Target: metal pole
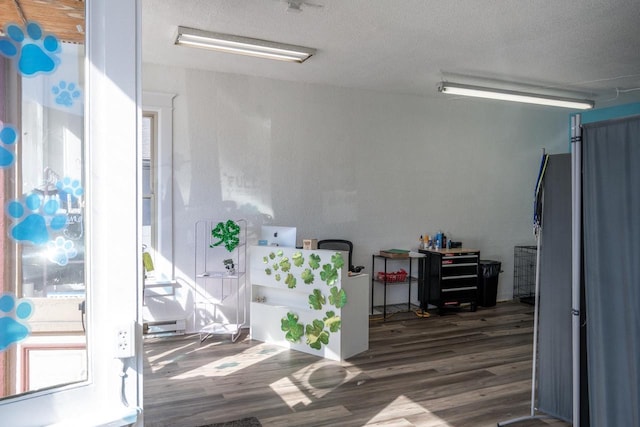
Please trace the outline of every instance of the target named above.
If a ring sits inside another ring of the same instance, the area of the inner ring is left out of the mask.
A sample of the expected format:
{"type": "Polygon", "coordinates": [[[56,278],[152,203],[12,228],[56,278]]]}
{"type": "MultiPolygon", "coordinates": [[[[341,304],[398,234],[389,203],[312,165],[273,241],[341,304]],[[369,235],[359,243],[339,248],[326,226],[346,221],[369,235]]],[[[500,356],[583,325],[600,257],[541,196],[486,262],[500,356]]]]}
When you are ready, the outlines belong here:
{"type": "MultiPolygon", "coordinates": [[[[530,416],[515,418],[510,420],[496,423],[500,427],[521,422],[526,420],[552,418],[547,415],[535,415],[535,407],[536,385],[538,331],[539,305],[540,271],[540,258],[542,235],[541,233],[543,225],[542,222],[540,226],[536,231],[537,250],[536,257],[536,273],[535,284],[534,307],[534,325],[533,338],[531,392],[530,416]]],[[[543,157],[545,153],[543,149],[543,157]]]]}
{"type": "Polygon", "coordinates": [[[581,246],[582,226],[581,221],[582,199],[582,156],[581,152],[582,146],[581,117],[579,113],[571,117],[572,177],[572,310],[572,364],[573,386],[573,426],[580,426],[580,309],[581,257],[582,250],[581,246]]]}

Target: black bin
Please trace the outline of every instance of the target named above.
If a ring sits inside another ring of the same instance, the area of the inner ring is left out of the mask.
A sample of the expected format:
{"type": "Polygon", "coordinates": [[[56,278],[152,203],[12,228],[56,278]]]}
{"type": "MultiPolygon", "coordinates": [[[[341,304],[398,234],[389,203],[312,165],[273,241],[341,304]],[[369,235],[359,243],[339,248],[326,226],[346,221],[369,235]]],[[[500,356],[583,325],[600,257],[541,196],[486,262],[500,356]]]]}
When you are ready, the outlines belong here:
{"type": "Polygon", "coordinates": [[[480,260],[480,276],[478,290],[478,305],[484,307],[492,307],[496,305],[498,281],[500,270],[501,272],[501,262],[490,260],[480,260]]]}

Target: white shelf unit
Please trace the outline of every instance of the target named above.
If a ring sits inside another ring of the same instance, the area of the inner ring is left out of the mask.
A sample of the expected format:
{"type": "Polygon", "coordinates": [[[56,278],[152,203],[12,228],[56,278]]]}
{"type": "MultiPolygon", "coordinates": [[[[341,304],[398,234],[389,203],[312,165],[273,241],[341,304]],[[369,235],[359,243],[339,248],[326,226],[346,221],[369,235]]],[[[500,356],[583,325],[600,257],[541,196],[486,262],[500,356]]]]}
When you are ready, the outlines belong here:
{"type": "Polygon", "coordinates": [[[200,335],[201,342],[213,334],[229,334],[233,343],[238,339],[247,321],[247,296],[249,291],[245,288],[246,280],[246,265],[247,229],[245,220],[222,220],[204,219],[196,222],[195,227],[194,298],[194,324],[200,335]],[[238,226],[239,230],[236,236],[238,240],[237,244],[227,248],[222,239],[213,235],[212,231],[218,227],[225,227],[231,222],[238,226]],[[224,260],[232,260],[234,271],[227,270],[224,260]]]}
{"type": "Polygon", "coordinates": [[[369,306],[369,275],[363,274],[349,278],[347,270],[347,255],[342,255],[346,265],[337,270],[337,279],[334,284],[328,285],[320,276],[323,266],[331,263],[332,256],[336,254],[336,250],[305,250],[292,248],[265,246],[252,246],[250,250],[251,284],[251,338],[257,340],[300,351],[333,360],[344,360],[368,349],[369,306]],[[310,346],[305,333],[301,337],[296,343],[286,339],[286,331],[282,331],[282,322],[290,313],[296,316],[299,324],[304,325],[305,331],[308,325],[313,325],[314,320],[321,321],[329,317],[326,312],[333,312],[341,321],[340,331],[331,331],[325,326],[329,341],[318,349],[310,346]],[[334,292],[342,290],[346,293],[346,304],[338,308],[330,302],[329,297],[334,287],[334,292]],[[310,303],[310,297],[317,288],[327,300],[321,309],[314,309],[310,303]],[[308,265],[311,254],[320,258],[320,268],[314,269],[308,265]],[[273,266],[285,259],[290,261],[290,269],[286,272],[280,267],[276,271],[273,266]],[[308,269],[314,276],[313,283],[304,283],[303,272],[308,269]],[[286,282],[289,272],[296,280],[295,285],[286,282]],[[305,261],[300,265],[295,265],[294,257],[300,257],[305,261]]]}

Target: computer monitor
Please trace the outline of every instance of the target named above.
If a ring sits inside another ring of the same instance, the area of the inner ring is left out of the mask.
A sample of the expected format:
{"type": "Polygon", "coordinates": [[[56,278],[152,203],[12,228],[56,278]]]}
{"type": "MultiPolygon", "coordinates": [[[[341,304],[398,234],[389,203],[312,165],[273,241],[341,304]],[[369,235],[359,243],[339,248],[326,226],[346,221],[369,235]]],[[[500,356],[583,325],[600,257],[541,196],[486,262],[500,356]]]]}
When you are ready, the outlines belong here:
{"type": "Polygon", "coordinates": [[[296,227],[270,226],[262,226],[261,232],[261,236],[259,241],[259,245],[269,246],[292,247],[296,247],[296,235],[297,231],[296,227]]]}

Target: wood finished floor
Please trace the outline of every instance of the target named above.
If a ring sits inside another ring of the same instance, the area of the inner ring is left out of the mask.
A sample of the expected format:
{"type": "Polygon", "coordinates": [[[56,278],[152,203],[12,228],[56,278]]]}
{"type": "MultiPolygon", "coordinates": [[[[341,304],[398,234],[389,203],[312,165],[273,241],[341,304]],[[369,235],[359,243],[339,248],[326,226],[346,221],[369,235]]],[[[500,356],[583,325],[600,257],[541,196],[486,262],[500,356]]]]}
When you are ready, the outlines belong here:
{"type": "MultiPolygon", "coordinates": [[[[145,426],[166,426],[189,427],[256,416],[264,426],[394,426],[471,427],[494,426],[499,422],[530,414],[533,307],[525,304],[511,302],[498,304],[495,308],[478,308],[477,312],[462,311],[421,319],[410,313],[396,315],[384,322],[374,320],[370,321],[370,349],[341,363],[326,360],[252,340],[245,333],[235,344],[226,336],[212,336],[200,344],[198,335],[145,340],[144,405],[145,426]]],[[[523,421],[512,425],[518,427],[571,426],[557,419],[523,421]]]]}

